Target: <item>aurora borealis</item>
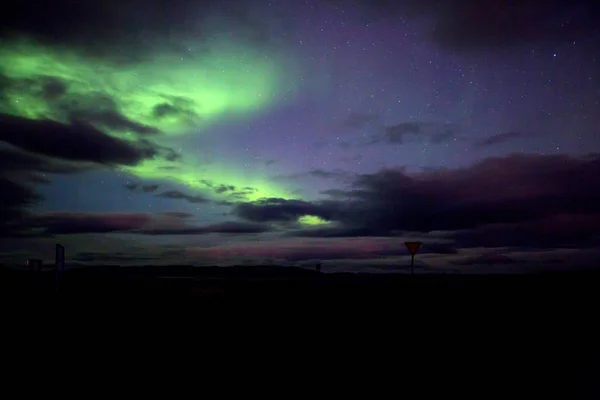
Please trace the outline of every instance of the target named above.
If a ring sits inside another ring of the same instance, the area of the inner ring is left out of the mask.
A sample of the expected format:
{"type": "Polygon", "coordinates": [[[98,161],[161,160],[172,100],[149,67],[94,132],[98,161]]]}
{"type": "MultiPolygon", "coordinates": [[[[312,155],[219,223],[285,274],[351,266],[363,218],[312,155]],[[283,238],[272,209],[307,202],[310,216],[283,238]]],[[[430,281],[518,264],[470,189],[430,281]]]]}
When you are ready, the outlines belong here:
{"type": "Polygon", "coordinates": [[[68,248],[71,264],[251,264],[310,265],[322,260],[333,270],[405,272],[405,237],[424,241],[419,267],[423,271],[506,271],[565,266],[565,260],[592,260],[600,237],[600,210],[596,174],[599,170],[600,70],[594,48],[599,44],[598,29],[585,2],[576,2],[532,18],[527,7],[492,14],[474,2],[407,2],[398,6],[386,1],[228,2],[144,1],[79,3],[66,1],[36,3],[36,7],[13,1],[14,14],[0,17],[0,217],[0,262],[19,262],[30,255],[48,259],[57,239],[68,248]],[[590,179],[569,180],[573,173],[590,179]]]}
{"type": "MultiPolygon", "coordinates": [[[[276,101],[279,88],[284,84],[282,64],[268,57],[218,40],[214,45],[214,53],[205,59],[193,56],[183,57],[176,54],[160,53],[142,61],[120,65],[114,61],[90,60],[68,49],[54,49],[30,43],[9,43],[0,52],[0,69],[7,83],[1,110],[4,114],[35,120],[52,120],[66,125],[79,117],[94,127],[116,138],[133,142],[141,135],[162,135],[155,142],[166,146],[178,144],[174,136],[199,135],[212,121],[257,112],[276,101]]],[[[205,179],[199,179],[198,171],[202,168],[191,152],[179,151],[180,161],[156,158],[124,167],[124,171],[142,179],[172,180],[195,189],[206,188],[205,179]]],[[[285,197],[285,191],[267,183],[263,176],[250,177],[249,182],[257,185],[255,194],[246,196],[252,200],[261,197],[285,197]]],[[[217,180],[231,184],[237,183],[239,174],[224,163],[203,171],[217,180]]]]}

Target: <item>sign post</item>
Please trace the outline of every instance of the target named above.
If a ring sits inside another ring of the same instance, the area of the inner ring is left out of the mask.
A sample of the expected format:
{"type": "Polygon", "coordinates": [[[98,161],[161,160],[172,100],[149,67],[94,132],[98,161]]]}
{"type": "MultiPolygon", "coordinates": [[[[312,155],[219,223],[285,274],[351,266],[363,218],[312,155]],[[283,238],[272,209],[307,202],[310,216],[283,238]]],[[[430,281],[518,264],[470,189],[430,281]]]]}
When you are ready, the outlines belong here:
{"type": "Polygon", "coordinates": [[[413,242],[406,241],[405,244],[407,248],[411,255],[411,263],[410,274],[413,275],[414,271],[414,257],[417,251],[421,245],[422,243],[417,241],[413,242]]]}

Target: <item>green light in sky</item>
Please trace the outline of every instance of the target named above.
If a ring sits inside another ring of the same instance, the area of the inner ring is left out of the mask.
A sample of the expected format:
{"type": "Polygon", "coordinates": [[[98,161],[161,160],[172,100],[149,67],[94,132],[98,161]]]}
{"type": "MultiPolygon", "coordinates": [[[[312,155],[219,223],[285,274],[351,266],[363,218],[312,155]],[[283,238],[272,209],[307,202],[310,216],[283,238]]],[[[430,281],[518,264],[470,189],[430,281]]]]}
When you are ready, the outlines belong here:
{"type": "Polygon", "coordinates": [[[0,72],[12,80],[20,80],[22,84],[7,91],[5,95],[7,100],[0,111],[14,115],[36,119],[47,118],[66,123],[65,107],[86,107],[85,100],[93,101],[102,95],[114,102],[115,108],[127,118],[138,123],[156,128],[169,135],[186,133],[229,112],[252,113],[267,106],[274,100],[282,74],[277,62],[264,55],[223,43],[218,43],[218,50],[204,55],[192,55],[183,58],[179,54],[159,53],[151,60],[134,64],[118,65],[97,60],[91,61],[67,49],[54,50],[26,42],[2,45],[0,52],[0,72]],[[44,97],[40,86],[51,76],[66,85],[65,92],[52,98],[44,97]]]}
{"type": "Polygon", "coordinates": [[[303,225],[314,226],[330,224],[330,221],[328,221],[320,217],[311,215],[306,215],[299,218],[298,222],[303,225]]]}
{"type": "MultiPolygon", "coordinates": [[[[199,131],[210,123],[233,113],[250,115],[273,104],[283,81],[289,81],[290,72],[281,59],[252,49],[221,41],[214,43],[206,53],[185,55],[158,51],[152,59],[136,63],[116,64],[107,60],[91,59],[67,48],[49,48],[25,40],[18,42],[4,43],[0,48],[0,77],[8,78],[9,85],[0,82],[3,92],[0,98],[0,112],[31,119],[47,119],[67,123],[73,115],[83,115],[88,122],[112,136],[127,140],[137,140],[140,127],[160,133],[150,138],[162,145],[180,148],[177,142],[180,135],[203,134],[199,131]],[[109,124],[106,119],[93,117],[107,111],[123,116],[130,124],[109,124]]],[[[222,162],[206,165],[197,159],[194,149],[183,147],[180,161],[153,159],[123,170],[144,179],[168,180],[195,189],[211,189],[203,182],[207,180],[240,188],[251,187],[253,191],[246,191],[245,200],[253,201],[263,197],[291,198],[290,192],[278,184],[271,182],[264,171],[238,170],[224,158],[222,162]]]]}

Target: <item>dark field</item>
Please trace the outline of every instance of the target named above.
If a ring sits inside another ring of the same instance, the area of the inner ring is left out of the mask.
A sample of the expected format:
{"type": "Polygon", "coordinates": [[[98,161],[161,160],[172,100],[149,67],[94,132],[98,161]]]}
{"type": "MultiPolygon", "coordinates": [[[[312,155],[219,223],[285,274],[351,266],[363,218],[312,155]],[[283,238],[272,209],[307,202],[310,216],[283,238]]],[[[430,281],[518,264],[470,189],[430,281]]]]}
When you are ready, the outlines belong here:
{"type": "Polygon", "coordinates": [[[67,310],[68,320],[61,320],[68,337],[78,337],[83,320],[94,320],[94,330],[122,332],[133,327],[145,338],[150,331],[155,343],[174,345],[172,333],[195,332],[189,337],[180,337],[177,342],[205,351],[206,343],[199,340],[200,332],[221,332],[215,342],[230,341],[262,354],[283,351],[289,364],[309,347],[323,355],[335,348],[338,368],[353,368],[360,377],[374,368],[363,360],[376,361],[383,372],[392,374],[382,384],[393,387],[400,367],[403,376],[423,394],[430,391],[445,395],[468,391],[482,398],[540,398],[597,399],[599,376],[598,330],[600,297],[600,274],[593,272],[486,276],[464,275],[381,275],[319,274],[313,271],[284,267],[256,267],[196,268],[172,266],[167,268],[149,267],[100,267],[66,270],[56,291],[54,272],[34,273],[4,269],[0,278],[1,302],[17,310],[24,304],[38,304],[42,309],[67,310]],[[164,336],[168,327],[169,339],[164,336]]]}
{"type": "Polygon", "coordinates": [[[379,274],[327,274],[299,268],[266,266],[247,267],[190,267],[182,266],[160,267],[107,267],[99,266],[66,270],[58,284],[53,271],[37,273],[5,268],[1,270],[0,293],[8,297],[48,296],[73,299],[81,297],[109,300],[113,298],[170,297],[194,297],[226,301],[250,301],[274,300],[298,303],[307,302],[345,303],[350,302],[362,303],[407,301],[415,306],[437,303],[440,307],[456,305],[463,302],[470,307],[484,303],[490,306],[508,306],[519,302],[521,306],[544,307],[555,305],[561,309],[577,303],[578,310],[592,304],[600,304],[600,272],[559,272],[523,275],[431,275],[379,274]]]}

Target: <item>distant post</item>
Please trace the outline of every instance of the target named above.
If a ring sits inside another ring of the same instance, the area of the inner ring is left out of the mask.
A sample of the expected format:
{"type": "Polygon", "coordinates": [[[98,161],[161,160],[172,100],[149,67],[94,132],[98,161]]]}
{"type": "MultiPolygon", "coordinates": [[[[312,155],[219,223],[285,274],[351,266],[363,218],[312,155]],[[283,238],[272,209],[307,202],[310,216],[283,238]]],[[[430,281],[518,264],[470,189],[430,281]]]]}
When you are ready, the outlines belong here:
{"type": "Polygon", "coordinates": [[[411,255],[411,263],[410,274],[413,275],[414,271],[414,257],[417,251],[421,245],[423,243],[417,241],[413,242],[408,242],[408,240],[405,244],[407,248],[411,255]]]}
{"type": "Polygon", "coordinates": [[[316,266],[316,272],[321,272],[321,263],[317,263],[316,266]]]}

